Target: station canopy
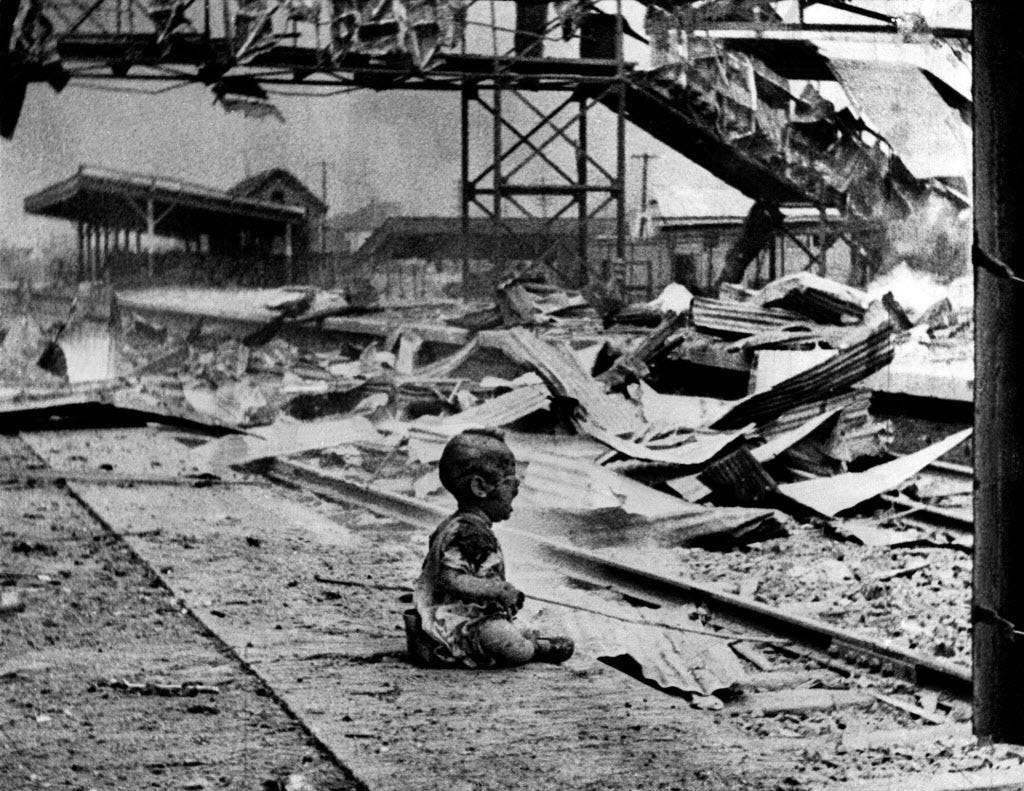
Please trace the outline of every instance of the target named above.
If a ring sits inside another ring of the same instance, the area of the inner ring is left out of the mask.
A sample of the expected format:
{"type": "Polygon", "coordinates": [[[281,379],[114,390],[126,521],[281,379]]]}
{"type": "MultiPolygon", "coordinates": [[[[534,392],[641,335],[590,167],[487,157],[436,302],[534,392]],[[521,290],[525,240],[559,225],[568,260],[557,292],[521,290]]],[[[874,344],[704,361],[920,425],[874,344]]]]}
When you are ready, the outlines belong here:
{"type": "Polygon", "coordinates": [[[287,226],[305,223],[305,209],[301,206],[236,196],[224,191],[175,179],[95,167],[82,166],[73,176],[25,197],[24,204],[25,213],[92,224],[97,226],[146,232],[148,216],[152,216],[157,234],[177,238],[193,238],[200,234],[223,235],[228,229],[246,229],[280,236],[287,226]]]}

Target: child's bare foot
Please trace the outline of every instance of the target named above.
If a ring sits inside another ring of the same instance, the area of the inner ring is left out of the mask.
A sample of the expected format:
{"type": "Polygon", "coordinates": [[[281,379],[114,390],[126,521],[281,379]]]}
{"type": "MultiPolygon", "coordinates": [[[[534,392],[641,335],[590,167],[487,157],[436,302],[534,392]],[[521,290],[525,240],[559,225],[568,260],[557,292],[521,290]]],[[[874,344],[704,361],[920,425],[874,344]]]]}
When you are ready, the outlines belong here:
{"type": "Polygon", "coordinates": [[[559,664],[569,659],[574,654],[574,642],[568,637],[549,637],[543,638],[539,637],[534,640],[535,649],[532,661],[559,664]]]}

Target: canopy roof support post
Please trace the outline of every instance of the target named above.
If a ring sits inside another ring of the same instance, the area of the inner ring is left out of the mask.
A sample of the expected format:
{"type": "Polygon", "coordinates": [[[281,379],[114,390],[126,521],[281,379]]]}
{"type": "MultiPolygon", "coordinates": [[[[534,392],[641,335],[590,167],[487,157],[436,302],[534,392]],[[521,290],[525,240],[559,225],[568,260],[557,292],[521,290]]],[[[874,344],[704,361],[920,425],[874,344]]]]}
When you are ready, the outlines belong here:
{"type": "Polygon", "coordinates": [[[155,218],[154,202],[152,196],[147,198],[146,207],[146,219],[147,229],[146,233],[147,269],[150,280],[154,278],[154,270],[155,264],[154,260],[155,230],[156,223],[155,218]]]}
{"type": "Polygon", "coordinates": [[[76,278],[77,282],[81,282],[84,277],[84,225],[80,218],[77,222],[77,273],[76,278]]]}
{"type": "Polygon", "coordinates": [[[293,248],[292,227],[291,223],[285,223],[284,246],[284,250],[286,269],[286,279],[289,284],[293,282],[293,248]]]}

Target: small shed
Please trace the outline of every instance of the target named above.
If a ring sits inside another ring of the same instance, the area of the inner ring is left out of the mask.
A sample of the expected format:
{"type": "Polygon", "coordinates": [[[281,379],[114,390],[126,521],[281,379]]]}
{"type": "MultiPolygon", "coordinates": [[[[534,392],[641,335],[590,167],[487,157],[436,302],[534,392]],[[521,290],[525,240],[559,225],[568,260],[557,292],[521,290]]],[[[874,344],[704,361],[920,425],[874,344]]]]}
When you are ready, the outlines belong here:
{"type": "Polygon", "coordinates": [[[309,252],[326,252],[325,220],[329,206],[291,172],[282,168],[272,168],[247,177],[227,190],[233,196],[258,200],[264,202],[304,207],[305,211],[305,222],[294,230],[292,241],[294,255],[299,258],[309,252]]]}
{"type": "Polygon", "coordinates": [[[264,283],[288,282],[296,275],[294,239],[309,225],[307,205],[241,195],[173,178],[82,165],[76,173],[23,199],[26,213],[75,222],[78,234],[78,280],[121,281],[183,278],[264,283]]]}

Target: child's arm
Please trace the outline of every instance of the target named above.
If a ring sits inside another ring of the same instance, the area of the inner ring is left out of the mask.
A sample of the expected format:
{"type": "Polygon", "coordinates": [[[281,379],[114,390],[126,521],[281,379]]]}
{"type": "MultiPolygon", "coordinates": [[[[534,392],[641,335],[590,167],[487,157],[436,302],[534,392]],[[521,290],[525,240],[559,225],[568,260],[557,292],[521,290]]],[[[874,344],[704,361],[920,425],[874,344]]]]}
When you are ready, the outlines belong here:
{"type": "Polygon", "coordinates": [[[517,610],[521,608],[526,596],[514,586],[507,582],[495,579],[482,578],[447,566],[441,573],[441,580],[442,584],[466,598],[481,601],[489,601],[494,600],[510,609],[517,610]]]}

